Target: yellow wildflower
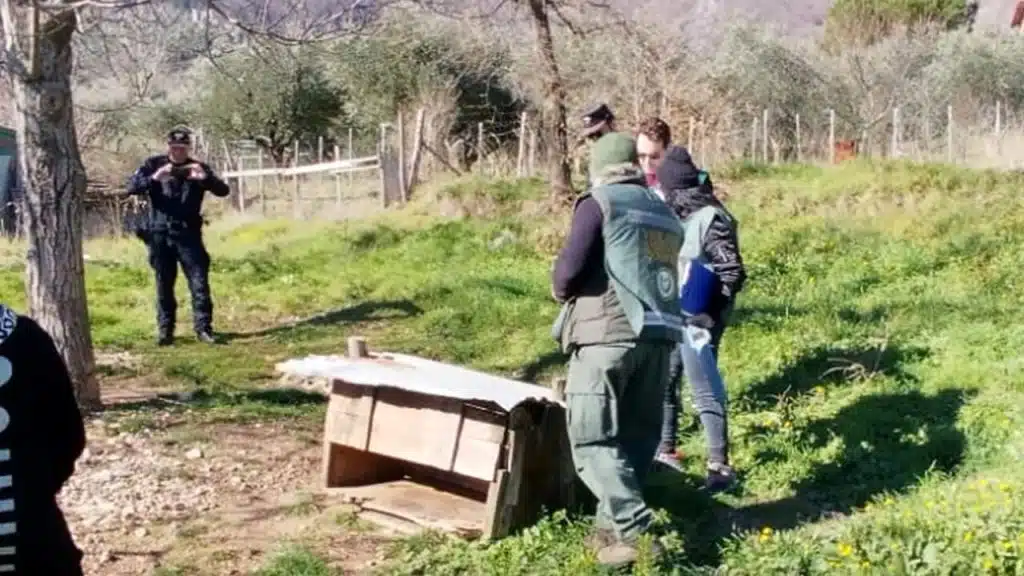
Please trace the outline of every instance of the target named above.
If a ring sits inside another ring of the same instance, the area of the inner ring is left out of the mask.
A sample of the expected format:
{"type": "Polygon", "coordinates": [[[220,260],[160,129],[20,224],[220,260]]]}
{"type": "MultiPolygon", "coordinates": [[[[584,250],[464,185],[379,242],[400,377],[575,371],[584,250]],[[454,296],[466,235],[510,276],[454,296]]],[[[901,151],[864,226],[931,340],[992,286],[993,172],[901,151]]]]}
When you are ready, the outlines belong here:
{"type": "Polygon", "coordinates": [[[845,543],[839,543],[838,548],[838,552],[840,556],[845,557],[850,556],[853,552],[853,546],[849,544],[845,543]]]}
{"type": "Polygon", "coordinates": [[[791,421],[788,421],[788,420],[783,423],[783,427],[788,429],[792,427],[792,425],[791,421]]]}
{"type": "Polygon", "coordinates": [[[886,505],[891,505],[895,502],[893,498],[888,496],[884,499],[883,504],[886,505]]]}
{"type": "Polygon", "coordinates": [[[964,542],[970,542],[972,541],[974,537],[973,532],[969,531],[968,532],[964,534],[963,538],[964,542]]]}
{"type": "Polygon", "coordinates": [[[814,392],[819,395],[823,395],[825,392],[825,388],[822,386],[817,386],[814,388],[814,392]]]}
{"type": "Polygon", "coordinates": [[[768,536],[772,535],[773,531],[773,529],[769,526],[764,526],[761,532],[762,535],[766,535],[768,536]]]}
{"type": "Polygon", "coordinates": [[[1008,541],[1002,541],[1002,545],[1005,550],[1009,550],[1013,548],[1013,543],[1008,541]]]}
{"type": "Polygon", "coordinates": [[[990,559],[986,558],[983,562],[983,569],[987,571],[987,570],[991,570],[994,566],[994,562],[990,559]]]}

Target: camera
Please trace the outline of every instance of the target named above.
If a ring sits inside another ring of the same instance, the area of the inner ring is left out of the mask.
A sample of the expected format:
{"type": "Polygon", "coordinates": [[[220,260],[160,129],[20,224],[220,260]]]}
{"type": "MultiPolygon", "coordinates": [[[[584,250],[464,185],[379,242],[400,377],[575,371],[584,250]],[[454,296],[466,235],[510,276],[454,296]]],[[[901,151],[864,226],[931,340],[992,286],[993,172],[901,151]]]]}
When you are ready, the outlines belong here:
{"type": "Polygon", "coordinates": [[[191,171],[188,167],[184,166],[173,166],[171,169],[171,176],[177,179],[187,179],[191,171]]]}

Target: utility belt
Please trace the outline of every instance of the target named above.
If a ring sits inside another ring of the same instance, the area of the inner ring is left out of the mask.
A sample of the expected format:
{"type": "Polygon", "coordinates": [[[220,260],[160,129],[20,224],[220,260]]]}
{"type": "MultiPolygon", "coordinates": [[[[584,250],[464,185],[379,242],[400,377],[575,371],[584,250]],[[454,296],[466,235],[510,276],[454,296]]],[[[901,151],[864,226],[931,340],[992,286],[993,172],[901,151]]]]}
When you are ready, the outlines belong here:
{"type": "Polygon", "coordinates": [[[145,243],[150,243],[153,239],[153,235],[163,235],[178,236],[193,233],[199,233],[204,223],[201,218],[196,222],[174,221],[166,221],[154,222],[150,220],[143,221],[135,230],[135,235],[145,243]]]}

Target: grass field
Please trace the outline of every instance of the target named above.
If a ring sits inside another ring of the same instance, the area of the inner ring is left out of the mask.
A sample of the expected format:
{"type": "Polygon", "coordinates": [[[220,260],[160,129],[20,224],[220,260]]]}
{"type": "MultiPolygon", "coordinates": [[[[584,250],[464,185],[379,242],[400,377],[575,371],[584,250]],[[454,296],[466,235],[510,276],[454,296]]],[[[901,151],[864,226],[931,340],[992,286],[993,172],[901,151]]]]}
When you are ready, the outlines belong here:
{"type": "MultiPolygon", "coordinates": [[[[642,561],[635,573],[701,573],[727,566],[729,574],[1024,574],[1024,387],[1024,244],[1024,177],[940,167],[854,163],[834,168],[738,166],[719,175],[741,227],[741,240],[750,278],[722,347],[723,369],[730,389],[734,462],[743,477],[737,492],[710,498],[697,490],[703,455],[701,431],[688,418],[682,424],[691,477],[656,476],[650,500],[664,510],[664,541],[675,554],[659,567],[642,561]]],[[[153,347],[152,283],[141,246],[125,240],[87,246],[90,307],[96,344],[103,352],[124,351],[141,361],[106,369],[108,382],[203,389],[210,412],[226,417],[318,414],[318,403],[281,404],[279,396],[252,393],[272,379],[274,362],[309,353],[339,352],[347,335],[362,334],[377,348],[422,355],[545,383],[565,366],[548,334],[556,308],[549,295],[548,272],[565,218],[552,218],[535,199],[544,193],[538,182],[459,183],[444,188],[434,202],[364,221],[339,223],[223,222],[209,231],[216,324],[229,342],[209,348],[189,342],[187,290],[179,284],[181,344],[169,350],[153,347]],[[475,217],[446,219],[432,214],[438,202],[475,217]]],[[[489,547],[431,535],[398,542],[384,571],[397,574],[589,574],[595,565],[582,544],[585,524],[557,514],[528,531],[489,547]]],[[[22,306],[22,279],[15,246],[0,253],[0,293],[13,306],[22,306]]],[[[330,573],[305,551],[273,560],[266,575],[330,573]]]]}

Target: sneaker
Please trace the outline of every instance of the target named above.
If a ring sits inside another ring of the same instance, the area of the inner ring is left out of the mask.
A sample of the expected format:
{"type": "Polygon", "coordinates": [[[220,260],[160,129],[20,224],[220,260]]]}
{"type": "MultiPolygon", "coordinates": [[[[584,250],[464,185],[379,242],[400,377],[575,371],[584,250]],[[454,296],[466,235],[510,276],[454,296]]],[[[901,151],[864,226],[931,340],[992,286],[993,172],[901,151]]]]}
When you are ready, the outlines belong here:
{"type": "Polygon", "coordinates": [[[720,463],[709,463],[708,468],[705,486],[709,492],[714,493],[725,491],[732,487],[735,481],[735,475],[734,471],[729,465],[720,463]]]}
{"type": "Polygon", "coordinates": [[[585,539],[585,545],[592,550],[598,551],[615,543],[616,541],[615,535],[612,530],[601,528],[594,528],[590,534],[585,539]]]}
{"type": "Polygon", "coordinates": [[[203,331],[198,331],[196,334],[197,340],[203,343],[208,344],[215,344],[216,340],[211,332],[207,330],[203,331]]]}
{"type": "Polygon", "coordinates": [[[684,468],[678,453],[674,452],[669,452],[661,451],[655,456],[655,461],[677,472],[682,473],[684,472],[684,468]]]}
{"type": "MultiPolygon", "coordinates": [[[[597,554],[597,560],[599,565],[603,567],[618,570],[627,568],[635,564],[639,556],[639,551],[636,543],[616,542],[600,549],[597,554]]],[[[662,547],[656,542],[650,543],[650,553],[655,561],[664,553],[662,547]]]]}

